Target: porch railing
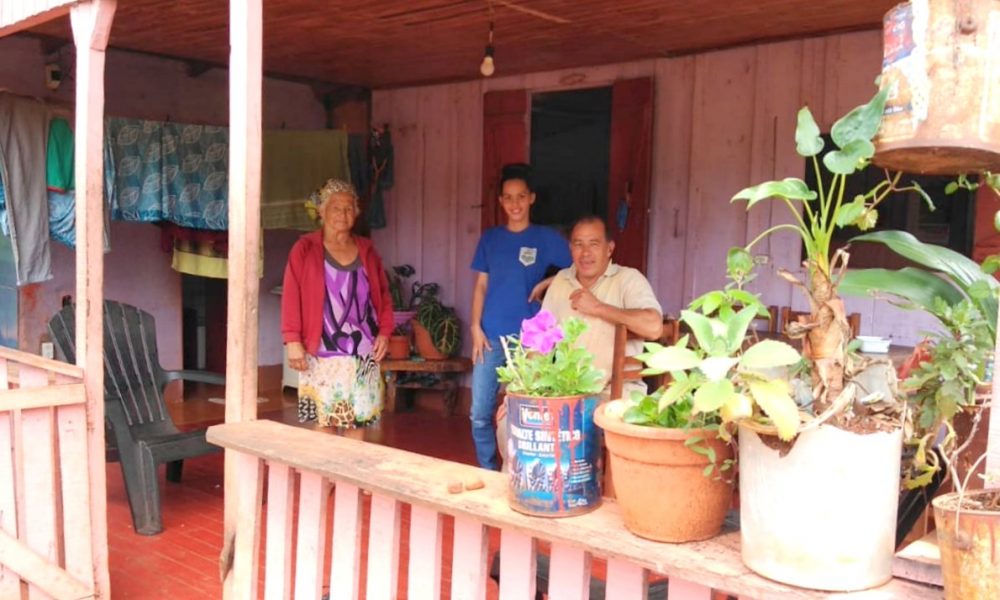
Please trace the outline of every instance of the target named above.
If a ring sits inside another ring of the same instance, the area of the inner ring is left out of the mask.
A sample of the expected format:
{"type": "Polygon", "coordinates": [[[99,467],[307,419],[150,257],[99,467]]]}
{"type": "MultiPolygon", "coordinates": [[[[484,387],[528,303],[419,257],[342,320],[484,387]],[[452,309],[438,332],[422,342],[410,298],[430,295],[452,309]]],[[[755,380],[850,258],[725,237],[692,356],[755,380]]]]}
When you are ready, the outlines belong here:
{"type": "Polygon", "coordinates": [[[21,598],[21,585],[27,585],[29,598],[90,598],[94,596],[94,579],[91,530],[89,467],[86,409],[82,369],[75,366],[0,347],[0,598],[21,598]]]}
{"type": "MultiPolygon", "coordinates": [[[[450,578],[451,599],[485,599],[489,564],[488,527],[500,529],[500,599],[534,599],[536,558],[540,541],[550,544],[549,598],[578,600],[588,598],[591,556],[607,559],[607,598],[622,599],[645,598],[650,572],[668,577],[669,600],[710,600],[715,589],[741,598],[822,598],[830,595],[789,587],[755,576],[740,561],[738,532],[731,531],[709,541],[684,544],[662,544],[641,539],[625,531],[613,500],[587,515],[560,519],[538,519],[511,511],[507,501],[507,478],[502,474],[369,443],[267,421],[252,421],[214,426],[208,430],[208,440],[237,453],[241,506],[233,555],[223,556],[223,566],[235,568],[240,598],[258,598],[259,558],[256,546],[264,529],[265,536],[263,586],[264,598],[320,599],[325,574],[329,573],[330,599],[356,599],[363,584],[367,599],[396,598],[400,569],[401,505],[410,504],[408,563],[405,567],[408,599],[437,599],[442,597],[443,514],[454,517],[450,578]],[[366,492],[371,494],[367,544],[367,578],[361,582],[363,509],[366,492]],[[482,489],[449,494],[448,483],[478,479],[485,484],[482,489]],[[332,523],[328,518],[331,485],[334,499],[332,523]],[[261,511],[265,471],[267,475],[266,503],[261,511]],[[327,560],[326,549],[332,542],[332,560],[327,560]]],[[[870,598],[940,598],[940,591],[897,579],[883,587],[847,597],[870,598]]]]}

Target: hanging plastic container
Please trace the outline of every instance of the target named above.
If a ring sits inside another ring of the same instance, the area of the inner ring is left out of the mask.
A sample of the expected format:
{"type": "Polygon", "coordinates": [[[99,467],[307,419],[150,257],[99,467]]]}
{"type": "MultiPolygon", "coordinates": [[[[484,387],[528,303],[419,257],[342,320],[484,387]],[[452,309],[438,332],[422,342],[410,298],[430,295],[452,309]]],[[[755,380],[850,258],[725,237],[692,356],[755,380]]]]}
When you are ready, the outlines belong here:
{"type": "Polygon", "coordinates": [[[601,491],[599,462],[602,451],[602,431],[595,426],[593,415],[599,401],[598,396],[572,396],[555,398],[507,395],[507,456],[510,463],[510,502],[512,509],[529,515],[547,517],[565,517],[585,513],[597,508],[601,502],[601,491]]]}
{"type": "Polygon", "coordinates": [[[882,124],[875,141],[876,153],[873,160],[876,165],[903,172],[929,174],[953,174],[1000,170],[1000,2],[993,0],[912,0],[892,8],[884,17],[884,56],[880,86],[889,91],[882,124]]]}

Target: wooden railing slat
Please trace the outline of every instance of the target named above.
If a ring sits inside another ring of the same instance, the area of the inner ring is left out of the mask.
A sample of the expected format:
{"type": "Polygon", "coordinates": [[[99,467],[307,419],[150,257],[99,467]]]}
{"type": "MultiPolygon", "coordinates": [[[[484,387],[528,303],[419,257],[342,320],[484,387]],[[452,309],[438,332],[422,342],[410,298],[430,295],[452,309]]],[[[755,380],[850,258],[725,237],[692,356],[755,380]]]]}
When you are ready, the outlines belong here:
{"type": "Polygon", "coordinates": [[[294,473],[288,466],[280,463],[268,463],[268,478],[265,555],[265,580],[264,597],[269,600],[283,600],[291,597],[292,585],[292,541],[294,486],[294,473]]]}
{"type": "MultiPolygon", "coordinates": [[[[35,550],[4,532],[0,530],[0,564],[8,565],[10,570],[29,583],[29,597],[82,600],[92,598],[92,593],[88,587],[54,564],[46,557],[39,555],[35,550]]],[[[4,600],[21,597],[19,588],[17,593],[11,596],[3,596],[4,600]]]]}
{"type": "Polygon", "coordinates": [[[536,581],[537,555],[535,538],[513,530],[503,530],[501,534],[500,553],[500,600],[520,600],[526,598],[534,598],[536,593],[536,581]]]}
{"type": "Polygon", "coordinates": [[[299,503],[296,552],[295,598],[315,599],[320,597],[322,589],[322,575],[325,562],[325,547],[327,504],[329,485],[320,475],[304,471],[300,476],[299,503]]]}
{"type": "Polygon", "coordinates": [[[22,365],[34,367],[43,371],[70,376],[78,381],[83,379],[83,369],[79,366],[29,353],[0,346],[0,358],[22,365]]]}
{"type": "Polygon", "coordinates": [[[629,562],[616,559],[609,559],[607,567],[607,581],[606,594],[608,598],[628,598],[638,600],[646,600],[648,594],[647,571],[639,566],[629,562]]]}
{"type": "Polygon", "coordinates": [[[548,597],[553,600],[588,600],[590,579],[591,563],[591,555],[581,548],[560,544],[553,544],[551,552],[548,597]]]}
{"type": "MultiPolygon", "coordinates": [[[[19,514],[23,515],[24,528],[19,537],[31,549],[54,564],[60,555],[60,542],[57,532],[57,490],[56,486],[57,470],[54,431],[54,416],[52,408],[36,408],[20,412],[20,433],[22,460],[23,503],[19,507],[19,514]]],[[[44,387],[48,382],[48,373],[29,365],[21,365],[18,378],[22,389],[44,387]]],[[[28,599],[33,600],[51,597],[35,584],[29,584],[28,599]]]]}
{"type": "MultiPolygon", "coordinates": [[[[61,503],[63,522],[63,540],[65,551],[66,570],[77,579],[84,582],[93,583],[93,559],[91,529],[89,468],[86,411],[84,403],[71,406],[63,406],[56,409],[57,428],[59,433],[59,452],[61,503]]],[[[86,399],[81,385],[78,393],[81,403],[86,399]]]]}
{"type": "Polygon", "coordinates": [[[464,517],[455,517],[451,598],[455,600],[479,600],[485,598],[488,573],[488,550],[486,529],[482,522],[464,517]]]}
{"type": "Polygon", "coordinates": [[[435,510],[416,505],[411,507],[408,577],[408,597],[412,600],[438,600],[441,596],[441,571],[443,526],[441,515],[435,510]]]}
{"type": "Polygon", "coordinates": [[[238,499],[232,565],[232,587],[228,592],[232,594],[229,598],[243,600],[256,600],[258,596],[259,551],[263,478],[263,463],[256,455],[240,452],[234,452],[233,460],[235,464],[234,471],[235,478],[238,483],[237,492],[238,499]]]}
{"type": "Polygon", "coordinates": [[[387,600],[396,598],[398,577],[400,530],[400,505],[395,499],[373,493],[371,501],[367,566],[366,596],[367,600],[387,600]]]}
{"type": "Polygon", "coordinates": [[[334,497],[333,536],[330,586],[330,597],[351,600],[358,598],[360,589],[360,570],[362,519],[361,493],[358,487],[344,482],[337,482],[335,488],[334,497]]]}
{"type": "Polygon", "coordinates": [[[53,385],[38,388],[6,390],[2,392],[0,404],[3,410],[9,410],[26,409],[84,404],[86,400],[84,393],[84,383],[72,383],[71,384],[53,385]]]}
{"type": "Polygon", "coordinates": [[[701,584],[677,578],[670,578],[668,585],[668,591],[667,596],[668,600],[712,600],[712,589],[701,584]]]}
{"type": "MultiPolygon", "coordinates": [[[[16,538],[18,534],[17,507],[15,491],[16,487],[13,424],[12,413],[0,406],[0,531],[5,531],[10,535],[16,538]]],[[[14,598],[20,596],[20,584],[19,577],[12,571],[4,567],[0,560],[0,598],[14,598]]],[[[0,390],[6,390],[8,386],[7,360],[0,357],[0,390]]]]}

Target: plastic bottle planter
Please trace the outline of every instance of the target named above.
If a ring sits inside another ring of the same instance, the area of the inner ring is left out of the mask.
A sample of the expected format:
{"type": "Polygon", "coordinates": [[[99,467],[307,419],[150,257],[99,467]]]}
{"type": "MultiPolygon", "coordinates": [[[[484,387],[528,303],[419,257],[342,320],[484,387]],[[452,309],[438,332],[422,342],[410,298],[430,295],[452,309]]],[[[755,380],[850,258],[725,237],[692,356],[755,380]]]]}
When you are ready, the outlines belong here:
{"type": "Polygon", "coordinates": [[[510,501],[512,509],[530,515],[548,517],[564,517],[585,513],[597,508],[601,501],[599,462],[602,450],[602,432],[594,424],[593,415],[599,401],[598,396],[573,396],[553,398],[512,395],[507,395],[507,450],[510,478],[510,501]]]}

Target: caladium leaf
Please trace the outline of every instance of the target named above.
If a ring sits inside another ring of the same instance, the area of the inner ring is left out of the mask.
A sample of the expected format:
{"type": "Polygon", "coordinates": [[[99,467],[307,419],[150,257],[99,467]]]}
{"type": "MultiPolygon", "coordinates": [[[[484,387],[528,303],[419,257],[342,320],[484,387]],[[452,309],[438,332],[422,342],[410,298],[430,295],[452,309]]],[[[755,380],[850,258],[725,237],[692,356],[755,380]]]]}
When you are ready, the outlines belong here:
{"type": "Polygon", "coordinates": [[[793,347],[786,343],[776,340],[763,340],[753,345],[745,351],[740,359],[740,367],[744,369],[757,370],[797,364],[802,358],[799,352],[793,347]]]}
{"type": "Polygon", "coordinates": [[[796,178],[785,178],[784,180],[767,182],[746,188],[734,195],[731,201],[742,200],[748,200],[748,210],[760,201],[774,196],[795,200],[814,200],[817,196],[816,192],[809,189],[805,182],[796,178]]]}
{"type": "Polygon", "coordinates": [[[809,157],[817,155],[823,148],[825,144],[823,139],[820,134],[820,130],[815,121],[808,107],[804,107],[798,112],[797,121],[797,125],[795,135],[797,153],[804,157],[809,157]]]}

